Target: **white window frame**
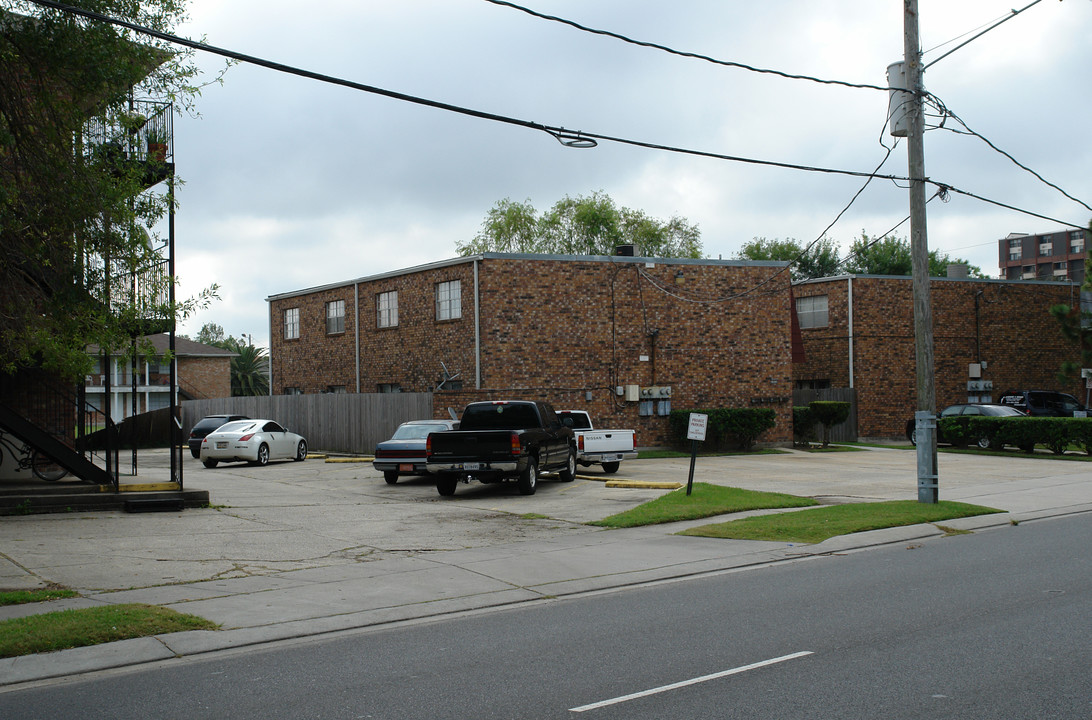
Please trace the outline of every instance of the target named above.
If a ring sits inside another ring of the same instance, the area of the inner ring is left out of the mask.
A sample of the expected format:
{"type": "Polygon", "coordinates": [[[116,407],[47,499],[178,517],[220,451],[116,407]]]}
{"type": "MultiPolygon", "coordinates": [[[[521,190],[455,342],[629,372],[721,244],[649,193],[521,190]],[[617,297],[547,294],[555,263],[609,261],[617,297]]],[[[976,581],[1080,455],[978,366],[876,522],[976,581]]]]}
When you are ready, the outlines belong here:
{"type": "Polygon", "coordinates": [[[398,327],[398,291],[389,291],[377,294],[376,298],[377,318],[377,327],[380,328],[398,327]]]}
{"type": "Polygon", "coordinates": [[[326,335],[339,334],[345,333],[345,300],[333,300],[325,304],[326,335]]]}
{"type": "Polygon", "coordinates": [[[454,280],[437,283],[435,287],[436,299],[436,320],[442,320],[461,319],[461,280],[454,280]]]}
{"type": "Polygon", "coordinates": [[[829,327],[829,301],[827,295],[796,297],[796,309],[800,328],[805,329],[829,327]]]}
{"type": "Polygon", "coordinates": [[[300,335],[299,312],[299,307],[284,309],[284,322],[283,331],[285,340],[299,339],[300,335]]]}

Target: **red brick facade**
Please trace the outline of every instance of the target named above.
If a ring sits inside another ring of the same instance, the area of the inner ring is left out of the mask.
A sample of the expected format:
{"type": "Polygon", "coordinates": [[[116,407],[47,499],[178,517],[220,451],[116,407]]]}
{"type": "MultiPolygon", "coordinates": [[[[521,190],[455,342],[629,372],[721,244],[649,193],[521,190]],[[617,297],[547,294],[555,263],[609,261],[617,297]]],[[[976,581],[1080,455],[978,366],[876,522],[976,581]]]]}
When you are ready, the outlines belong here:
{"type": "MultiPolygon", "coordinates": [[[[413,392],[433,391],[442,379],[443,363],[462,389],[436,393],[436,415],[446,417],[447,406],[460,410],[467,401],[482,398],[543,398],[559,408],[588,408],[600,426],[636,427],[640,446],[663,445],[667,440],[667,417],[639,415],[639,402],[626,402],[615,390],[628,385],[671,387],[670,408],[771,407],[777,412],[777,426],[760,439],[765,443],[791,440],[791,389],[789,277],[780,263],[485,254],[270,298],[272,391],[314,393],[343,388],[348,392],[374,392],[388,383],[413,392]],[[437,319],[437,284],[458,280],[462,312],[456,319],[437,319]],[[397,291],[397,326],[378,328],[378,295],[397,291]],[[326,303],[344,301],[344,331],[327,334],[326,303]],[[299,338],[285,339],[285,312],[298,308],[299,338]]],[[[653,413],[662,400],[653,400],[653,413]]]]}
{"type": "MultiPolygon", "coordinates": [[[[1076,394],[1083,402],[1084,392],[1077,383],[1059,383],[1056,377],[1064,360],[1078,360],[1076,347],[1062,338],[1057,321],[1047,311],[1052,305],[1063,303],[1076,307],[1079,289],[1073,284],[976,280],[932,279],[930,291],[933,311],[936,407],[967,401],[969,394],[991,394],[994,402],[1008,389],[1052,389],[1076,394]],[[980,377],[993,383],[993,390],[968,391],[969,365],[980,360],[987,364],[980,377]]],[[[916,409],[916,370],[911,278],[865,276],[808,281],[793,286],[794,297],[828,296],[828,325],[802,329],[806,360],[792,369],[798,387],[828,380],[831,387],[850,387],[850,340],[852,336],[852,385],[858,392],[858,430],[861,437],[902,437],[906,421],[916,409]],[[852,294],[852,332],[849,309],[852,294]]]]}

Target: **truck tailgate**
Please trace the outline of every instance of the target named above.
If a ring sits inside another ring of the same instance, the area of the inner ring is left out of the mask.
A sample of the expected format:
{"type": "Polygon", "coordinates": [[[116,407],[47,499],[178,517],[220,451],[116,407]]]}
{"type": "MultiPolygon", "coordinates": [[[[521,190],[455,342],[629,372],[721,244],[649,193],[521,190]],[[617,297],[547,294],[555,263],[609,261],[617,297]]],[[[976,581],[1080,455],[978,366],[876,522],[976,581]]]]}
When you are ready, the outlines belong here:
{"type": "Polygon", "coordinates": [[[430,459],[441,461],[453,461],[465,459],[487,461],[491,459],[509,459],[513,458],[512,445],[512,432],[504,430],[492,431],[482,431],[452,431],[430,434],[430,459]]]}
{"type": "Polygon", "coordinates": [[[579,435],[583,438],[582,452],[587,453],[603,453],[632,452],[634,448],[634,430],[595,430],[580,431],[579,435]]]}

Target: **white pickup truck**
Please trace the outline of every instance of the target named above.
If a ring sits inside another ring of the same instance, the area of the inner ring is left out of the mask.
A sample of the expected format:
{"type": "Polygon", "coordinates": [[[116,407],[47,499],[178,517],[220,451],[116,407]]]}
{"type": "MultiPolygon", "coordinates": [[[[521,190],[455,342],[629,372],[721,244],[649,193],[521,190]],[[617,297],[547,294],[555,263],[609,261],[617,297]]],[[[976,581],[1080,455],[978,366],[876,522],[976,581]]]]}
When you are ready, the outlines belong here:
{"type": "Polygon", "coordinates": [[[573,428],[577,445],[577,462],[584,467],[600,463],[605,473],[613,473],[617,471],[622,460],[637,458],[634,430],[608,429],[598,429],[593,427],[590,416],[587,412],[578,410],[561,410],[556,413],[564,426],[573,428]]]}

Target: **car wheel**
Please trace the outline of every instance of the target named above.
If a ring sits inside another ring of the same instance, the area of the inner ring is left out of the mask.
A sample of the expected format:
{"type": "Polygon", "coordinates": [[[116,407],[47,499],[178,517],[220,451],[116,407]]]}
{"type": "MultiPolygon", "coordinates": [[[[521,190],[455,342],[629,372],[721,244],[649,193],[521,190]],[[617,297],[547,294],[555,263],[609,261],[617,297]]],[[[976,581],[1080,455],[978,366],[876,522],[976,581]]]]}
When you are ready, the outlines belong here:
{"type": "Polygon", "coordinates": [[[977,439],[977,446],[981,449],[985,450],[991,448],[991,442],[989,437],[984,436],[977,439]]]}
{"type": "Polygon", "coordinates": [[[537,482],[537,460],[533,457],[529,457],[527,468],[519,475],[517,484],[520,495],[531,495],[535,493],[537,482]]]}
{"type": "Polygon", "coordinates": [[[611,474],[615,473],[619,469],[620,463],[616,461],[614,462],[606,462],[602,463],[602,468],[604,473],[611,474]]]}
{"type": "Polygon", "coordinates": [[[306,460],[307,452],[307,446],[305,441],[301,440],[298,445],[297,452],[294,460],[298,462],[306,460]]]}
{"type": "Polygon", "coordinates": [[[218,460],[212,459],[206,459],[202,462],[205,467],[210,469],[215,468],[218,464],[218,460]]]}
{"type": "Polygon", "coordinates": [[[259,446],[255,463],[255,465],[264,466],[268,464],[270,455],[268,445],[263,443],[259,446]]]}
{"type": "Polygon", "coordinates": [[[559,472],[559,479],[563,482],[571,482],[575,479],[576,465],[575,450],[569,449],[567,464],[565,469],[559,472]]]}
{"type": "Polygon", "coordinates": [[[398,480],[399,475],[398,471],[394,471],[388,470],[383,473],[385,480],[387,484],[396,484],[398,480]]]}
{"type": "Polygon", "coordinates": [[[908,438],[910,442],[913,446],[916,446],[916,428],[908,432],[908,438]]]}
{"type": "Polygon", "coordinates": [[[454,495],[458,481],[457,478],[451,477],[442,477],[437,479],[437,490],[439,495],[447,497],[454,495]]]}
{"type": "Polygon", "coordinates": [[[192,457],[196,459],[200,457],[200,449],[198,446],[195,450],[195,448],[191,446],[190,450],[191,454],[192,457]]]}

